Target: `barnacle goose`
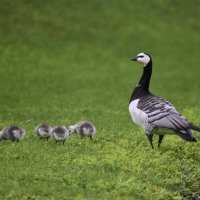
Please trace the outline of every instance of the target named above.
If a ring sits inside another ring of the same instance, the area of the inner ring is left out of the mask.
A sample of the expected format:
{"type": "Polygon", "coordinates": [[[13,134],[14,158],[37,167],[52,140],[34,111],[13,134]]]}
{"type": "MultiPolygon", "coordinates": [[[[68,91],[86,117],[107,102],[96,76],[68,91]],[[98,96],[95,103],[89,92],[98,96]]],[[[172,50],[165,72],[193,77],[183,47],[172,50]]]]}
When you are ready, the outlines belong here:
{"type": "Polygon", "coordinates": [[[143,72],[140,80],[138,84],[133,91],[130,99],[129,106],[129,111],[132,119],[139,127],[143,128],[150,142],[152,149],[153,147],[153,134],[159,134],[158,145],[159,148],[161,144],[165,134],[175,134],[179,136],[183,139],[190,142],[194,142],[198,141],[193,137],[191,130],[195,130],[200,132],[200,128],[196,126],[179,113],[171,103],[164,99],[153,95],[149,90],[150,79],[152,72],[152,60],[150,55],[146,53],[140,53],[135,57],[130,59],[136,61],[144,65],[143,72]]]}
{"type": "Polygon", "coordinates": [[[47,140],[51,137],[52,127],[46,124],[41,124],[37,126],[34,131],[39,138],[42,139],[47,139],[47,140]]]}
{"type": "Polygon", "coordinates": [[[55,141],[56,143],[59,142],[63,142],[63,145],[68,138],[70,134],[70,133],[69,129],[64,126],[55,126],[54,128],[53,126],[52,133],[52,137],[55,141]]]}
{"type": "Polygon", "coordinates": [[[92,140],[94,139],[92,138],[96,133],[96,128],[91,122],[87,121],[81,121],[76,124],[69,127],[69,128],[71,131],[71,133],[76,132],[79,136],[84,137],[90,137],[91,141],[92,140]]]}
{"type": "Polygon", "coordinates": [[[16,126],[12,126],[14,125],[10,126],[9,126],[3,129],[0,133],[0,140],[8,140],[17,141],[17,142],[21,140],[26,133],[25,132],[23,128],[16,126]]]}

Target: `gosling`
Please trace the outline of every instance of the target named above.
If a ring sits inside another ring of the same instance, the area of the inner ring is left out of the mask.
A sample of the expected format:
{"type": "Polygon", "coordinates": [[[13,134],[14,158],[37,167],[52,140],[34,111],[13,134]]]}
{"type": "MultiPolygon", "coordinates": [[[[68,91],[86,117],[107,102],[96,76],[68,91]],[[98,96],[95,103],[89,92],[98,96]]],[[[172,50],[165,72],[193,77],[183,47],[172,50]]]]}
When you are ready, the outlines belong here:
{"type": "Polygon", "coordinates": [[[0,140],[8,140],[15,141],[19,142],[24,136],[26,133],[23,128],[16,126],[12,126],[14,125],[10,126],[9,126],[3,129],[0,133],[0,140]]]}
{"type": "Polygon", "coordinates": [[[57,127],[53,127],[52,132],[52,137],[55,141],[56,143],[59,142],[63,142],[64,145],[65,142],[68,138],[70,134],[69,128],[68,130],[65,126],[55,126],[57,127]]]}
{"type": "Polygon", "coordinates": [[[96,128],[91,122],[87,121],[79,121],[81,122],[76,123],[78,124],[72,125],[68,128],[71,130],[71,133],[76,132],[79,136],[83,138],[84,137],[89,137],[92,141],[93,139],[93,137],[96,133],[96,128]]]}
{"type": "Polygon", "coordinates": [[[37,126],[34,130],[34,131],[38,137],[38,138],[43,139],[44,139],[48,140],[51,136],[52,131],[52,127],[46,124],[41,124],[37,126]]]}

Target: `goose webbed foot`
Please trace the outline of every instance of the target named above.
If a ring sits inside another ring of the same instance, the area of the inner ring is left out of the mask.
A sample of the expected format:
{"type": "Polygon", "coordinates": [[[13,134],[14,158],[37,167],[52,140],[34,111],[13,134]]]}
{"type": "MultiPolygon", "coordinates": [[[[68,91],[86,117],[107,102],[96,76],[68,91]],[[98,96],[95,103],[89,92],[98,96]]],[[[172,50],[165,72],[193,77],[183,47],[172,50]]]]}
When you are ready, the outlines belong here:
{"type": "Polygon", "coordinates": [[[151,145],[152,149],[154,149],[152,141],[153,141],[153,134],[146,134],[148,138],[151,145]]]}

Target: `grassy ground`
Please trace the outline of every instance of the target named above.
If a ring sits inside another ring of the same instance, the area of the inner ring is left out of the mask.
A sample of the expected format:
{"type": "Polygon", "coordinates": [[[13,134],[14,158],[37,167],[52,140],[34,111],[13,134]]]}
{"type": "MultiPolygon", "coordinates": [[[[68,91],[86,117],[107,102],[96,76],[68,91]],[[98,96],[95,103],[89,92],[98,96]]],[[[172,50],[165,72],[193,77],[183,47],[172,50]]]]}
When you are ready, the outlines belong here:
{"type": "MultiPolygon", "coordinates": [[[[196,124],[200,126],[200,101],[199,84],[200,62],[199,58],[200,28],[200,6],[199,1],[195,0],[191,2],[155,0],[149,1],[141,0],[113,1],[82,1],[62,0],[58,1],[22,0],[16,1],[2,0],[0,4],[0,50],[1,54],[0,65],[0,124],[2,128],[11,124],[17,124],[23,127],[27,132],[25,138],[19,143],[0,141],[0,178],[0,199],[74,199],[78,200],[91,199],[120,199],[153,199],[182,199],[185,195],[189,200],[200,195],[200,143],[190,144],[175,136],[166,136],[160,150],[156,148],[152,150],[143,132],[132,123],[128,111],[128,103],[133,88],[137,83],[143,70],[138,64],[130,62],[129,58],[142,51],[148,52],[152,55],[154,63],[154,71],[151,83],[151,89],[154,93],[167,99],[176,106],[179,111],[196,124]],[[83,119],[93,121],[97,128],[97,132],[94,144],[88,139],[80,139],[75,135],[71,136],[65,145],[57,145],[52,140],[48,141],[39,140],[33,133],[34,127],[40,123],[46,122],[52,125],[62,124],[69,125],[83,119]]],[[[195,137],[200,139],[200,133],[194,132],[195,137]]]]}

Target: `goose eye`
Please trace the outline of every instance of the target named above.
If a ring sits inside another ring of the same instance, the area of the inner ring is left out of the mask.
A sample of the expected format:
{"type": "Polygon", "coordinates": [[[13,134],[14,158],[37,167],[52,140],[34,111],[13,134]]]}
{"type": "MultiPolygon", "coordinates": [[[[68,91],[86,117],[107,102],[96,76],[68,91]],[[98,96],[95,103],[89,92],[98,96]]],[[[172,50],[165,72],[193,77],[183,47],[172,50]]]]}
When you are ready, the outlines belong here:
{"type": "Polygon", "coordinates": [[[142,55],[137,57],[142,58],[145,56],[142,55]]]}

